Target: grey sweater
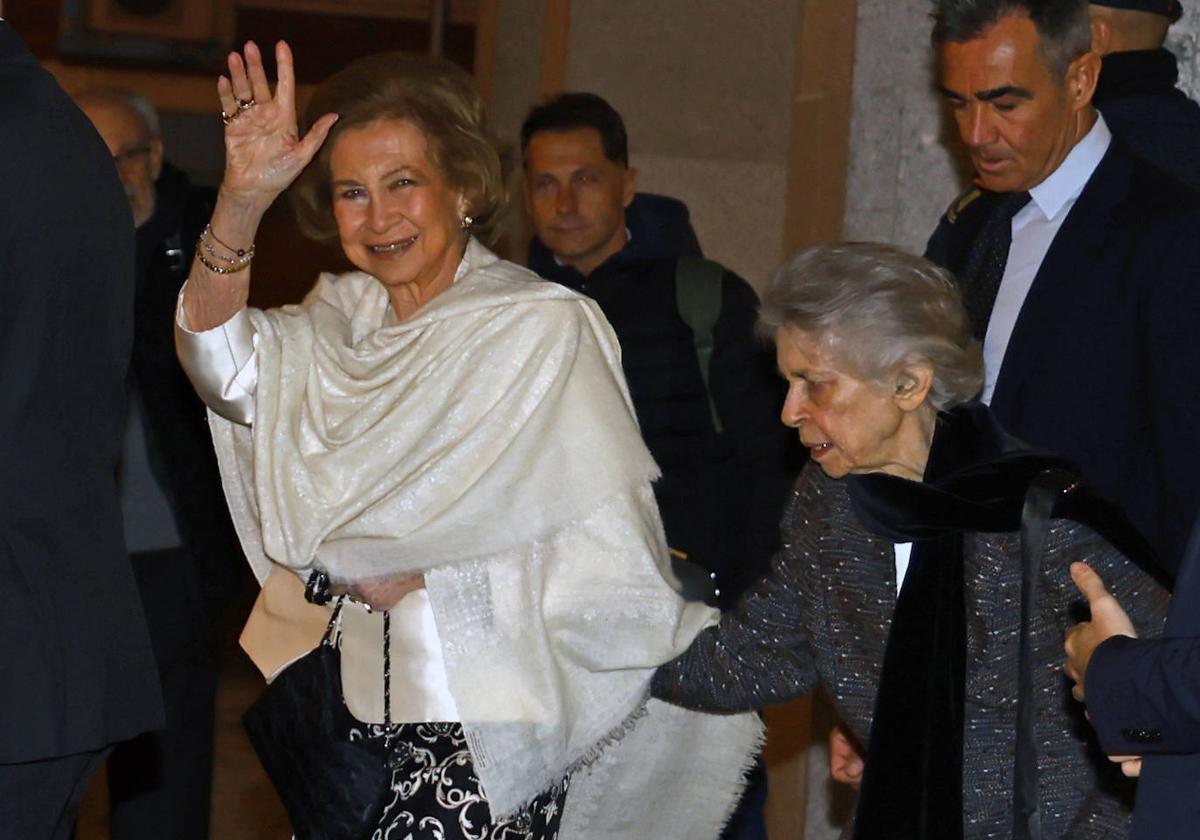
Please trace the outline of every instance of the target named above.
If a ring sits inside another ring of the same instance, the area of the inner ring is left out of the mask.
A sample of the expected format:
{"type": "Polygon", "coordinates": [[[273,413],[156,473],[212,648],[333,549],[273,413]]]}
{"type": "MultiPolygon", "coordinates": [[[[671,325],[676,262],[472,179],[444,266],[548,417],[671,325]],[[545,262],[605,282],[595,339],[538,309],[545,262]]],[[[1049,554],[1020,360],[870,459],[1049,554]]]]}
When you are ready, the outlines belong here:
{"type": "MultiPolygon", "coordinates": [[[[895,601],[896,577],[893,544],[865,532],[853,515],[845,485],[810,464],[797,483],[783,520],[784,546],[773,562],[772,573],[744,596],[737,609],[701,634],[685,654],[661,668],[652,681],[655,697],[704,711],[741,711],[790,700],[824,684],[840,716],[864,744],[868,742],[876,689],[895,601]]],[[[1031,637],[1035,656],[1036,730],[1044,838],[1124,838],[1133,787],[1102,754],[1062,671],[1064,631],[1086,615],[1086,604],[1069,578],[1070,562],[1087,560],[1127,609],[1140,634],[1157,633],[1165,613],[1167,593],[1089,528],[1063,519],[1050,524],[1031,637]]],[[[966,666],[963,785],[964,837],[970,840],[1011,837],[1021,565],[1019,533],[967,533],[964,538],[966,621],[966,666]]]]}

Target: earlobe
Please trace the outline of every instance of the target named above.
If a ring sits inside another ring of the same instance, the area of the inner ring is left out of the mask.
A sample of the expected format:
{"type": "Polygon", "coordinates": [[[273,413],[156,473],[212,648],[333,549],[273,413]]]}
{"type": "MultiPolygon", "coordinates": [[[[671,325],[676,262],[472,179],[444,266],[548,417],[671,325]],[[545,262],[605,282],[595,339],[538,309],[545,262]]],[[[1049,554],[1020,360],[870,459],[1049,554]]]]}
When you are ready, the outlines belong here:
{"type": "Polygon", "coordinates": [[[636,193],[638,176],[637,170],[632,168],[627,168],[625,174],[624,182],[623,205],[627,208],[631,203],[636,193]]]}

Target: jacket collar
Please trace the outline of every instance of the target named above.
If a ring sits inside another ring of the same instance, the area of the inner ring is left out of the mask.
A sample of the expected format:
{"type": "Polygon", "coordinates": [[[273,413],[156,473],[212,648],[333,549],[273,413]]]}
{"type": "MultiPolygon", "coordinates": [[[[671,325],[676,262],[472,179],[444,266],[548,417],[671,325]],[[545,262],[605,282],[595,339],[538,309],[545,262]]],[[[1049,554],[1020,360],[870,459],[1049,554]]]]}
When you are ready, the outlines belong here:
{"type": "Polygon", "coordinates": [[[1177,59],[1169,50],[1161,49],[1112,53],[1104,57],[1100,75],[1094,97],[1097,107],[1103,108],[1104,104],[1111,100],[1135,95],[1177,93],[1178,69],[1177,59]]]}

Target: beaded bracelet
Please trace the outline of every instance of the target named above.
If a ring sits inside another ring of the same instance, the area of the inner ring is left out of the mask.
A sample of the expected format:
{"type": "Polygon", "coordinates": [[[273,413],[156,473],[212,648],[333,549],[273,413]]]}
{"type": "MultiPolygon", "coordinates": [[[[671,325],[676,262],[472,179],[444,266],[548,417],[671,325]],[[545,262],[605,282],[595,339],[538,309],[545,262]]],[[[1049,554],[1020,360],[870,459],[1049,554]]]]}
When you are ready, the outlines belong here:
{"type": "MultiPolygon", "coordinates": [[[[207,238],[236,255],[235,259],[238,261],[244,260],[248,261],[252,259],[255,253],[255,247],[252,243],[248,249],[233,248],[225,243],[217,237],[210,224],[207,224],[201,236],[207,238]]],[[[211,243],[210,248],[206,249],[215,257],[218,257],[211,249],[211,243]]]]}
{"type": "Polygon", "coordinates": [[[200,247],[195,253],[205,267],[217,274],[232,274],[243,270],[248,267],[254,256],[256,250],[252,244],[249,249],[233,249],[217,238],[209,223],[202,232],[199,243],[200,247]],[[223,248],[234,253],[234,257],[218,253],[213,246],[214,242],[223,248]],[[206,251],[211,259],[205,258],[204,253],[206,251]]]}
{"type": "Polygon", "coordinates": [[[196,257],[209,271],[221,275],[226,275],[238,273],[248,268],[251,260],[247,259],[239,264],[233,265],[229,267],[220,266],[206,259],[202,251],[196,250],[196,257]]]}

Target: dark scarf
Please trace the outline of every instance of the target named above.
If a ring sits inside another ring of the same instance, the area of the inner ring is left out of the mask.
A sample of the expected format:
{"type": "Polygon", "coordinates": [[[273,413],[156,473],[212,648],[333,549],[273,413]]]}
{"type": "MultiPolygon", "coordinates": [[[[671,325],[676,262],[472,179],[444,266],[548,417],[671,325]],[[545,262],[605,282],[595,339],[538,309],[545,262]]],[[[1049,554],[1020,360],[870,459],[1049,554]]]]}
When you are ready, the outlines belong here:
{"type": "Polygon", "coordinates": [[[963,535],[968,532],[1011,532],[1019,530],[1026,492],[1031,480],[1050,467],[1070,467],[1065,461],[1023,448],[1017,441],[1006,437],[986,407],[976,402],[939,414],[923,483],[879,473],[847,478],[852,507],[861,524],[870,532],[891,541],[913,543],[909,567],[897,600],[878,691],[855,827],[856,840],[961,840],[965,654],[965,609],[963,589],[963,535]]]}

